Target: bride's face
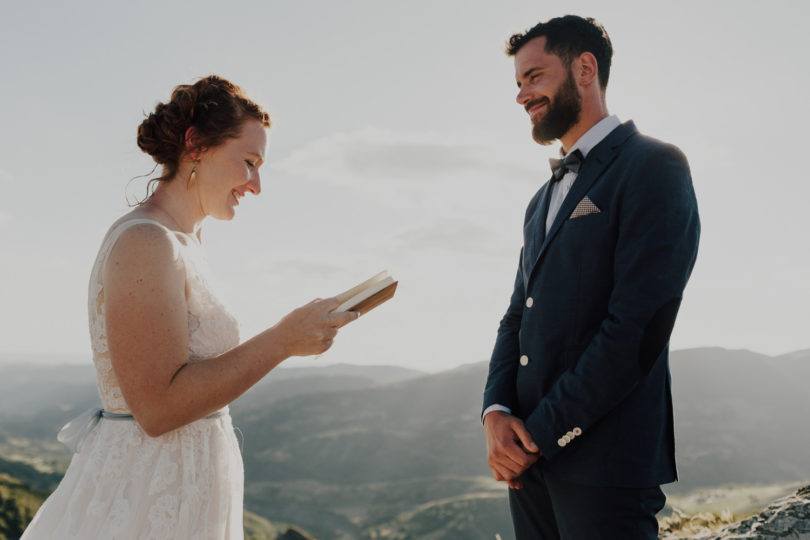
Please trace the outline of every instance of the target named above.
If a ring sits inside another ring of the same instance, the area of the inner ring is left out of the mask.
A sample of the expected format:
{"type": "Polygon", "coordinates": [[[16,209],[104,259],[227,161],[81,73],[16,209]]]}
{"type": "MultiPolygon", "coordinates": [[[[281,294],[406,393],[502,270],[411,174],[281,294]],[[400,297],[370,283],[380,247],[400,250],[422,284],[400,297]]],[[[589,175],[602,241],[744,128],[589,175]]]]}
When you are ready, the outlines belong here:
{"type": "Polygon", "coordinates": [[[199,155],[199,162],[197,166],[196,180],[200,203],[204,213],[217,219],[228,220],[233,218],[240,199],[248,192],[258,196],[261,190],[259,169],[264,162],[267,139],[266,129],[258,120],[248,119],[243,123],[240,135],[235,138],[228,139],[222,145],[206,150],[199,155]]]}

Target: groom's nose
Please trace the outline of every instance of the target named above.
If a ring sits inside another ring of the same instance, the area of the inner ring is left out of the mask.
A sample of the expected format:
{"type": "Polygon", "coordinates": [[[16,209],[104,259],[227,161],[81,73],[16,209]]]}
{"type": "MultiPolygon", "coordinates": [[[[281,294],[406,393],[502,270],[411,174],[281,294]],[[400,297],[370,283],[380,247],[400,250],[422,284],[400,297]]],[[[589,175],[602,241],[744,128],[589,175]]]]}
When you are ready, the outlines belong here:
{"type": "Polygon", "coordinates": [[[527,89],[525,85],[520,87],[518,93],[516,97],[516,101],[519,105],[524,106],[529,102],[531,98],[530,93],[527,89]]]}

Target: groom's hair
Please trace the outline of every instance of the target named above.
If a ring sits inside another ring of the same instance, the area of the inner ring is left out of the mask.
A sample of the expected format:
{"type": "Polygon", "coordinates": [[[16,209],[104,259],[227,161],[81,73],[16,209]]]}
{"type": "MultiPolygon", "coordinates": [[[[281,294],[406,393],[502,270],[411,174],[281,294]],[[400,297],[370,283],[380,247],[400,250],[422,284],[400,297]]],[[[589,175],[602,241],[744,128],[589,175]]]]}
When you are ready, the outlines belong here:
{"type": "Polygon", "coordinates": [[[513,56],[529,41],[536,38],[545,36],[546,40],[545,51],[560,57],[566,67],[569,68],[574,59],[584,52],[592,53],[597,61],[600,86],[605,90],[608,81],[613,50],[609,36],[603,26],[593,18],[584,18],[573,15],[554,18],[544,23],[539,23],[532,28],[525,32],[512,35],[508,40],[506,51],[509,56],[513,56]]]}

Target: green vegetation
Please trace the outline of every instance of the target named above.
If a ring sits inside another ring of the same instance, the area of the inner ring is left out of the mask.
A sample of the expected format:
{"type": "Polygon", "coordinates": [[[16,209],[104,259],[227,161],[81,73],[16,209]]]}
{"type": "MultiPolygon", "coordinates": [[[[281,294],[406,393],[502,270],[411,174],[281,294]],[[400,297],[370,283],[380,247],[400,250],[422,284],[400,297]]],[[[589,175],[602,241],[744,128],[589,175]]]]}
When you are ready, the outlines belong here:
{"type": "Polygon", "coordinates": [[[63,474],[55,472],[42,472],[33,466],[29,464],[17,461],[8,460],[0,457],[0,474],[4,473],[8,476],[14,478],[22,483],[27,485],[36,490],[44,492],[49,492],[53,490],[61,479],[63,474]]]}
{"type": "Polygon", "coordinates": [[[698,535],[705,535],[712,531],[716,531],[722,527],[734,522],[734,515],[728,510],[722,512],[706,511],[695,514],[687,514],[676,511],[671,515],[659,520],[659,537],[667,539],[692,538],[698,535]]]}
{"type": "Polygon", "coordinates": [[[244,522],[245,540],[314,540],[314,537],[301,530],[296,527],[285,524],[271,522],[265,518],[245,510],[244,517],[244,522]]]}
{"type": "MultiPolygon", "coordinates": [[[[15,540],[19,538],[47,496],[46,492],[31,488],[19,480],[0,472],[0,540],[15,540]]],[[[296,527],[280,523],[273,523],[262,517],[247,511],[244,516],[245,536],[246,540],[314,540],[311,536],[296,527]]]]}
{"type": "Polygon", "coordinates": [[[26,485],[19,480],[0,472],[0,540],[11,540],[19,538],[26,527],[47,495],[41,491],[35,490],[26,485]]]}

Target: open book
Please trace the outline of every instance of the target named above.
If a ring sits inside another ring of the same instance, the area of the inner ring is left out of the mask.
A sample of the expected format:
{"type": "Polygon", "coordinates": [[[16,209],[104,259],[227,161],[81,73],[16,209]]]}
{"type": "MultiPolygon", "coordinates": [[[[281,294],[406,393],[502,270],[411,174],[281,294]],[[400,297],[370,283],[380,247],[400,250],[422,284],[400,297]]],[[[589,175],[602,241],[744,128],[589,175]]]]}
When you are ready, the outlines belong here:
{"type": "Polygon", "coordinates": [[[351,311],[356,312],[361,315],[367,312],[393,297],[398,283],[389,275],[387,271],[383,271],[371,278],[348,290],[336,296],[341,305],[333,311],[340,312],[351,311]]]}

